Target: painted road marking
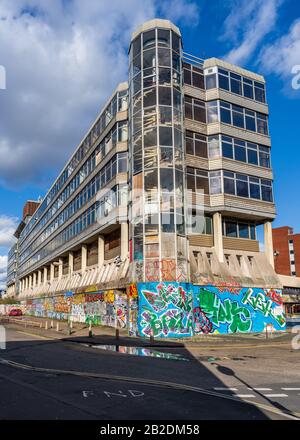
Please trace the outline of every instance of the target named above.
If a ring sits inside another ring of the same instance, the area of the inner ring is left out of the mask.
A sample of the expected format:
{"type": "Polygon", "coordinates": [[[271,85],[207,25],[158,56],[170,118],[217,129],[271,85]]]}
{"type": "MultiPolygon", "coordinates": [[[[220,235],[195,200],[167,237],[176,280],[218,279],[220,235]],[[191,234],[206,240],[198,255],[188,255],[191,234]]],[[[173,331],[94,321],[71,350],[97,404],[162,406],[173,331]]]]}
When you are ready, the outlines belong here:
{"type": "Polygon", "coordinates": [[[300,391],[300,388],[296,388],[295,386],[295,388],[289,387],[291,388],[285,387],[287,388],[282,387],[281,389],[285,391],[300,391]]]}
{"type": "Polygon", "coordinates": [[[288,395],[286,394],[264,394],[265,397],[288,397],[288,395]]]}
{"type": "Polygon", "coordinates": [[[260,388],[254,387],[252,388],[248,387],[248,390],[261,391],[272,391],[272,388],[262,388],[258,387],[260,388]]]}
{"type": "Polygon", "coordinates": [[[94,392],[92,391],[82,391],[83,397],[87,398],[89,395],[94,395],[94,392]]]}
{"type": "Polygon", "coordinates": [[[213,389],[217,391],[238,391],[238,389],[237,388],[223,387],[214,387],[213,389]]]}
{"type": "Polygon", "coordinates": [[[252,394],[235,394],[236,397],[243,398],[255,398],[256,396],[252,394]]]}

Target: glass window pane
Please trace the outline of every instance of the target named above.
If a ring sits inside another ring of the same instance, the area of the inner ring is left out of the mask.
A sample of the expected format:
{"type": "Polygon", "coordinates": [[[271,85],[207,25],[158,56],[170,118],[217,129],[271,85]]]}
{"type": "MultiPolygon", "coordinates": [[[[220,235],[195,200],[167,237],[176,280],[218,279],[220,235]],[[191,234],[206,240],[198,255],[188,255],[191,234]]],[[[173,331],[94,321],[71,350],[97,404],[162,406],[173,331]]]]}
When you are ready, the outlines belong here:
{"type": "Polygon", "coordinates": [[[144,147],[147,148],[145,147],[157,146],[157,129],[158,128],[155,127],[145,130],[144,135],[144,147]]]}
{"type": "Polygon", "coordinates": [[[172,146],[173,145],[172,132],[172,128],[170,127],[161,127],[159,128],[160,140],[160,145],[168,146],[172,146]]]}
{"type": "Polygon", "coordinates": [[[194,143],[193,139],[194,138],[186,137],[186,154],[189,154],[194,155],[194,143]]]}
{"type": "Polygon", "coordinates": [[[161,153],[160,162],[160,167],[169,167],[173,166],[173,150],[172,148],[164,147],[160,147],[160,155],[161,153]]]}
{"type": "Polygon", "coordinates": [[[155,51],[155,49],[151,49],[143,52],[143,69],[154,67],[156,66],[155,51]]]}
{"type": "Polygon", "coordinates": [[[242,95],[242,85],[241,81],[231,78],[230,82],[231,86],[231,92],[237,94],[242,95]]]}
{"type": "Polygon", "coordinates": [[[232,116],[233,120],[233,125],[242,128],[244,128],[244,118],[243,113],[239,111],[235,111],[234,108],[236,106],[233,106],[232,116]]]}
{"type": "Polygon", "coordinates": [[[224,193],[227,194],[231,194],[235,195],[235,188],[234,179],[232,179],[224,178],[224,193]]]}
{"type": "Polygon", "coordinates": [[[222,142],[222,151],[223,157],[231,159],[233,159],[233,147],[231,143],[230,144],[226,142],[222,142]]]}
{"type": "Polygon", "coordinates": [[[155,30],[153,30],[143,33],[143,45],[144,49],[155,46],[155,30]]]}
{"type": "Polygon", "coordinates": [[[219,74],[218,76],[219,84],[219,88],[229,91],[229,78],[225,76],[219,74]]]}
{"type": "Polygon", "coordinates": [[[205,78],[205,88],[208,90],[214,88],[216,88],[216,74],[212,74],[210,75],[206,75],[205,78]]]}
{"type": "Polygon", "coordinates": [[[193,86],[200,89],[204,89],[204,76],[201,74],[194,72],[192,74],[192,78],[193,86]]]}
{"type": "Polygon", "coordinates": [[[253,150],[248,148],[247,152],[248,154],[248,163],[256,165],[258,165],[258,155],[256,150],[253,150]]]}
{"type": "Polygon", "coordinates": [[[141,36],[138,37],[134,40],[132,44],[132,48],[133,58],[135,58],[141,51],[141,36]]]}
{"type": "Polygon", "coordinates": [[[166,68],[159,68],[159,84],[162,85],[171,85],[171,70],[166,68]]]}
{"type": "Polygon", "coordinates": [[[215,158],[220,157],[220,145],[219,136],[210,136],[208,139],[208,149],[209,157],[211,158],[215,158]]]}
{"type": "Polygon", "coordinates": [[[192,84],[191,77],[191,70],[184,69],[184,82],[185,84],[190,85],[192,84]]]}
{"type": "Polygon", "coordinates": [[[170,55],[170,51],[169,49],[165,49],[159,48],[158,51],[158,65],[161,66],[165,66],[170,67],[171,65],[170,55]]]}
{"type": "Polygon", "coordinates": [[[195,192],[195,176],[190,174],[187,174],[187,189],[192,191],[195,192]]]}
{"type": "Polygon", "coordinates": [[[225,110],[222,106],[220,109],[221,122],[228,124],[231,124],[231,114],[230,110],[226,109],[225,110]]]}
{"type": "Polygon", "coordinates": [[[170,47],[170,31],[168,30],[158,29],[158,44],[159,46],[170,47]]]}
{"type": "Polygon", "coordinates": [[[167,125],[171,126],[172,124],[172,109],[171,107],[163,106],[159,106],[159,124],[163,125],[167,125]]]}
{"type": "Polygon", "coordinates": [[[161,190],[163,191],[167,191],[169,192],[174,190],[174,176],[173,169],[165,168],[161,168],[160,171],[160,176],[161,190]]]}
{"type": "Polygon", "coordinates": [[[159,104],[162,105],[167,105],[171,106],[171,88],[167,87],[159,87],[159,104]]]}
{"type": "Polygon", "coordinates": [[[236,181],[237,195],[238,196],[243,197],[247,197],[248,199],[249,195],[248,186],[248,182],[246,181],[242,181],[237,179],[236,181]]]}
{"type": "Polygon", "coordinates": [[[254,199],[260,199],[260,186],[258,184],[252,183],[250,181],[250,197],[254,199]]]}
{"type": "Polygon", "coordinates": [[[201,122],[206,123],[206,113],[204,104],[203,106],[194,105],[194,119],[197,121],[201,122]]]}
{"type": "Polygon", "coordinates": [[[180,51],[180,39],[177,34],[175,34],[172,30],[172,46],[173,50],[174,50],[179,53],[180,51]]]}
{"type": "Polygon", "coordinates": [[[246,151],[245,147],[239,146],[240,145],[235,145],[234,149],[235,151],[235,160],[242,161],[242,162],[246,162],[246,151]]]}
{"type": "Polygon", "coordinates": [[[144,190],[146,191],[157,190],[158,188],[158,170],[156,169],[152,169],[154,170],[145,171],[144,176],[144,190]]]}
{"type": "Polygon", "coordinates": [[[225,223],[225,235],[228,237],[237,237],[237,223],[233,222],[227,221],[225,223]]]}
{"type": "Polygon", "coordinates": [[[239,236],[241,238],[248,239],[249,237],[249,228],[248,224],[244,223],[240,223],[238,224],[239,236]]]}
{"type": "Polygon", "coordinates": [[[245,117],[246,125],[246,129],[252,131],[256,131],[256,129],[255,118],[247,115],[245,117]]]}
{"type": "Polygon", "coordinates": [[[253,86],[248,84],[243,83],[244,96],[248,98],[253,99],[253,86]]]}
{"type": "Polygon", "coordinates": [[[196,138],[195,143],[195,155],[199,157],[207,158],[208,157],[207,148],[207,142],[204,140],[197,140],[196,138]]]}
{"type": "Polygon", "coordinates": [[[144,90],[144,94],[143,92],[144,98],[144,107],[155,106],[156,104],[156,88],[154,88],[150,89],[144,90]]]}

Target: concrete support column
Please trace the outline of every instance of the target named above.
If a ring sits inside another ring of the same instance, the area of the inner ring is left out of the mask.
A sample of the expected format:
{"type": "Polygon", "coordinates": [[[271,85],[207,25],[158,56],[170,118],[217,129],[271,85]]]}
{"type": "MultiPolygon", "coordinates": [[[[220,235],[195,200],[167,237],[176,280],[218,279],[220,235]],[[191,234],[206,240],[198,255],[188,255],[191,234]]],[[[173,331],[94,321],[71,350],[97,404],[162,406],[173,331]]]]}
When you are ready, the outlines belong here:
{"type": "Polygon", "coordinates": [[[33,287],[37,286],[36,285],[37,277],[36,271],[33,275],[33,287]]]}
{"type": "Polygon", "coordinates": [[[122,261],[126,259],[128,257],[129,247],[129,242],[128,244],[129,237],[128,226],[127,222],[125,223],[121,223],[121,254],[120,256],[122,261]]]}
{"type": "Polygon", "coordinates": [[[41,270],[38,270],[38,274],[37,281],[38,286],[42,285],[41,284],[42,272],[41,270]]]}
{"type": "Polygon", "coordinates": [[[72,275],[74,270],[74,259],[73,252],[70,252],[69,255],[69,275],[72,275]]]}
{"type": "Polygon", "coordinates": [[[59,268],[58,275],[58,279],[61,279],[63,275],[63,259],[59,259],[59,268]]]}
{"type": "Polygon", "coordinates": [[[81,249],[81,270],[83,274],[86,270],[87,264],[87,246],[85,245],[83,245],[81,249]]]}
{"type": "Polygon", "coordinates": [[[44,275],[43,284],[46,285],[47,283],[47,279],[48,271],[46,266],[44,269],[44,275]]]}
{"type": "Polygon", "coordinates": [[[269,221],[264,223],[264,239],[265,253],[269,262],[274,269],[274,251],[273,247],[272,230],[272,223],[269,221]]]}
{"type": "Polygon", "coordinates": [[[29,275],[29,289],[33,288],[32,287],[32,275],[29,275]]]}
{"type": "Polygon", "coordinates": [[[28,277],[26,277],[25,280],[25,288],[27,291],[28,287],[28,277]]]}
{"type": "Polygon", "coordinates": [[[98,267],[101,268],[103,266],[104,262],[104,237],[100,235],[99,234],[98,241],[98,267]]]}
{"type": "Polygon", "coordinates": [[[214,246],[217,257],[220,262],[224,262],[223,238],[222,227],[222,215],[218,212],[213,214],[213,230],[214,246]]]}
{"type": "Polygon", "coordinates": [[[51,263],[50,268],[50,283],[53,282],[54,278],[54,265],[55,264],[51,263]]]}

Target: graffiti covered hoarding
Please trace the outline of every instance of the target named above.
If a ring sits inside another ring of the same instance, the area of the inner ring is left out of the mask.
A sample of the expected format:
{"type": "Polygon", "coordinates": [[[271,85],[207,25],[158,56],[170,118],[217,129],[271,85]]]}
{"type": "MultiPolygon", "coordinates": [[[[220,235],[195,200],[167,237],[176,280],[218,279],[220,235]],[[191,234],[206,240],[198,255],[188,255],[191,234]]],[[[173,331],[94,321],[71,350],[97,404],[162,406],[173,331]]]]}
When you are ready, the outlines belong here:
{"type": "Polygon", "coordinates": [[[272,325],[275,330],[285,330],[285,320],[280,290],[252,288],[228,289],[223,287],[207,286],[203,287],[193,285],[189,283],[164,283],[137,283],[139,298],[138,331],[141,336],[167,337],[174,338],[192,336],[196,334],[261,332],[265,330],[267,325],[272,325]]]}
{"type": "Polygon", "coordinates": [[[39,317],[46,317],[52,319],[65,320],[69,319],[74,322],[87,323],[91,321],[93,325],[104,325],[122,328],[127,327],[127,299],[126,294],[118,291],[110,290],[91,293],[83,293],[71,295],[62,295],[50,297],[36,298],[31,300],[27,300],[26,311],[28,315],[39,317]]]}

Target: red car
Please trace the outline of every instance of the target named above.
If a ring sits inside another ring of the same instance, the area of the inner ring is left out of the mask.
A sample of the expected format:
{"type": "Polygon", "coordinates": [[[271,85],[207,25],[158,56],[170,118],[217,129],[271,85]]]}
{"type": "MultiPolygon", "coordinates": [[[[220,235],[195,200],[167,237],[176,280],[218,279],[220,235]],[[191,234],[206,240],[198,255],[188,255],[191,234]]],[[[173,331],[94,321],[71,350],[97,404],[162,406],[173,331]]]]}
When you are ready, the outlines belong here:
{"type": "Polygon", "coordinates": [[[9,316],[22,316],[22,310],[20,309],[11,309],[9,313],[9,316]]]}

